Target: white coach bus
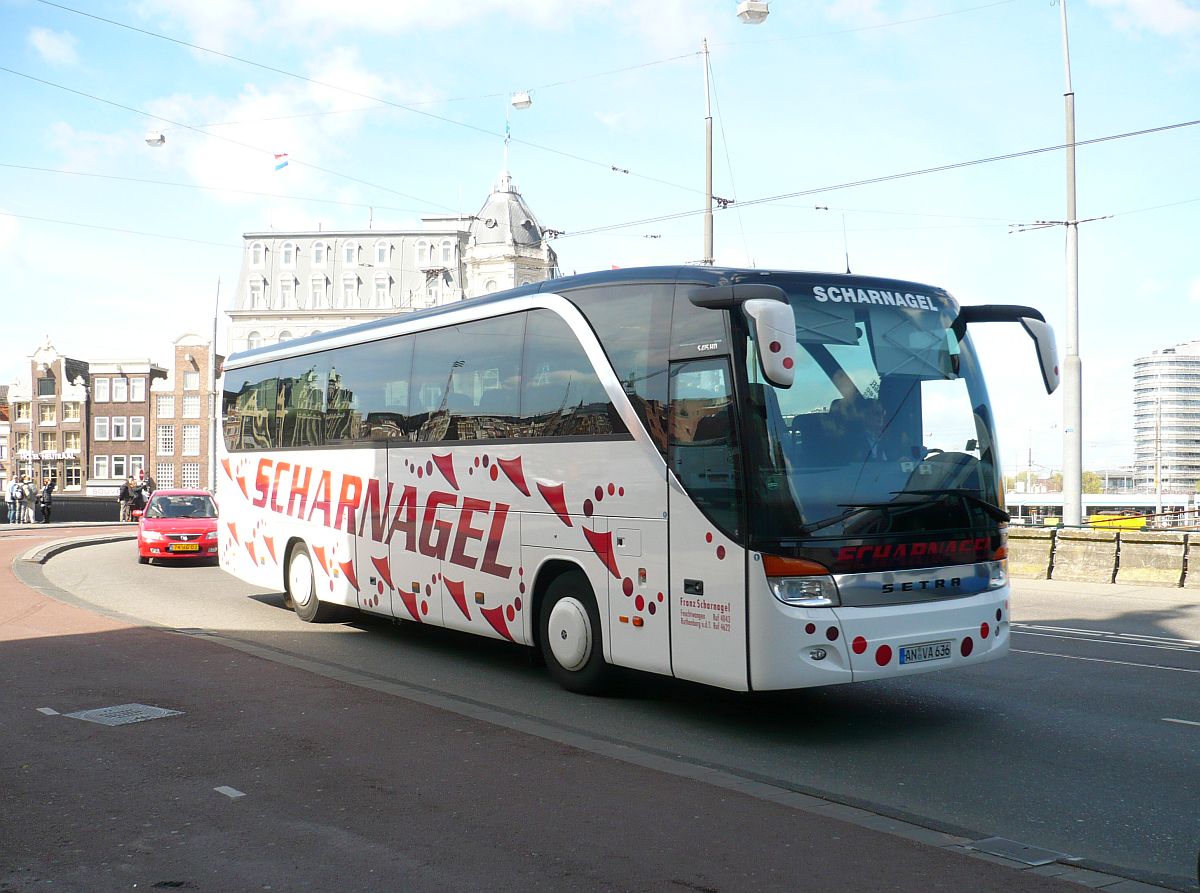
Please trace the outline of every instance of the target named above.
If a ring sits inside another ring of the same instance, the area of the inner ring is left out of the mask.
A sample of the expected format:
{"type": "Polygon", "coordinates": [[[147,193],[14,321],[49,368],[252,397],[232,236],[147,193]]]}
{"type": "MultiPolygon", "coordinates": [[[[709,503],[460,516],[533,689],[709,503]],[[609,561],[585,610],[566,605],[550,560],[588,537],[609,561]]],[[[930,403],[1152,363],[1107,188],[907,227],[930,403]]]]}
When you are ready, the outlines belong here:
{"type": "Polygon", "coordinates": [[[674,267],[618,270],[570,277],[236,354],[224,364],[219,542],[221,566],[251,584],[283,590],[300,619],[318,622],[347,607],[406,621],[446,626],[539,649],[553,677],[571,691],[598,692],[615,665],[738,690],[786,689],[883,678],[988,661],[1009,651],[1006,525],[993,417],[967,325],[987,321],[1018,321],[1033,338],[1048,392],[1058,381],[1053,334],[1036,309],[1007,306],[960,306],[944,290],[916,283],[834,274],[674,267]]]}

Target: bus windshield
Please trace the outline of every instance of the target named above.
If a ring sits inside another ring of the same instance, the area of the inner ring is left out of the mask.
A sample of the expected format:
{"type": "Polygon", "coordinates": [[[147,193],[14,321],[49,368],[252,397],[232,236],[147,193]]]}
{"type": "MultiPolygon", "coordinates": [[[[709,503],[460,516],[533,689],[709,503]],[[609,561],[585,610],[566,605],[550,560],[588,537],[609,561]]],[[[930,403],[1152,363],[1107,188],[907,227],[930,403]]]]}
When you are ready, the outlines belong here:
{"type": "Polygon", "coordinates": [[[744,331],[739,338],[749,400],[743,433],[748,461],[748,530],[751,547],[769,550],[785,543],[903,537],[934,534],[965,535],[968,530],[993,530],[1006,517],[1000,507],[994,427],[984,384],[969,338],[958,340],[952,326],[958,308],[945,292],[883,304],[875,291],[828,289],[843,300],[830,299],[823,288],[779,282],[787,291],[797,325],[795,383],[783,390],[763,381],[752,337],[744,331]],[[857,291],[857,300],[840,294],[857,291]]]}

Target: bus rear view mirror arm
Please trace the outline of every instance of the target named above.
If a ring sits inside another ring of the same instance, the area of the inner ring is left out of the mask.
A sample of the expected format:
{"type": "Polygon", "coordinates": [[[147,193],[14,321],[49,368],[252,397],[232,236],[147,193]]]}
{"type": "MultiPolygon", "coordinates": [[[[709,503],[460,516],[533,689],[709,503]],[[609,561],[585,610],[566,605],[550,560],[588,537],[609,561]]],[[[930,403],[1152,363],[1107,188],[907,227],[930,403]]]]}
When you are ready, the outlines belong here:
{"type": "Polygon", "coordinates": [[[953,326],[956,336],[961,339],[968,324],[983,322],[1019,322],[1034,342],[1045,387],[1048,394],[1053,393],[1059,385],[1060,375],[1055,337],[1053,330],[1046,322],[1042,313],[1034,308],[1017,305],[962,306],[953,326]]]}
{"type": "Polygon", "coordinates": [[[790,388],[794,380],[797,341],[795,319],[785,291],[780,287],[763,283],[736,283],[727,285],[694,287],[687,294],[692,305],[709,309],[732,310],[740,306],[750,323],[757,348],[760,369],[766,381],[778,388],[790,388]]]}

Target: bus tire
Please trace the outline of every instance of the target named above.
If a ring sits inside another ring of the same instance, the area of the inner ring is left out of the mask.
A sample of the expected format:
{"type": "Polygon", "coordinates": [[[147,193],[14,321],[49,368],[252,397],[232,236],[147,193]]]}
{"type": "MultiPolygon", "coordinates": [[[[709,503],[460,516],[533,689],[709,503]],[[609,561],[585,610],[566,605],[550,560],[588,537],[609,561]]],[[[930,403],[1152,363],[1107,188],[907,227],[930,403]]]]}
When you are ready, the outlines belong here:
{"type": "Polygon", "coordinates": [[[577,571],[559,575],[551,582],[542,601],[539,616],[539,643],[541,652],[552,678],[568,691],[584,694],[601,694],[607,689],[611,675],[610,668],[604,659],[600,618],[592,590],[585,576],[577,571]]]}
{"type": "Polygon", "coordinates": [[[320,602],[316,594],[315,577],[312,560],[306,545],[302,542],[296,544],[289,554],[286,579],[286,598],[299,618],[306,622],[323,622],[331,619],[336,610],[334,607],[320,602]]]}

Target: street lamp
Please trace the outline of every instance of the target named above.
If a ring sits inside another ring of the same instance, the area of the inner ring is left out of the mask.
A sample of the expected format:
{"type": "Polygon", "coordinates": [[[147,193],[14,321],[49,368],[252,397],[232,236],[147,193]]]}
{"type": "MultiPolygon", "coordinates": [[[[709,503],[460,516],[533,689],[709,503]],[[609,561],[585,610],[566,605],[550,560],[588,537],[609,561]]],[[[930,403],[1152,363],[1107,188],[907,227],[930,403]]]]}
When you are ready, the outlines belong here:
{"type": "Polygon", "coordinates": [[[1078,224],[1076,204],[1074,95],[1071,81],[1066,0],[1060,0],[1063,49],[1065,70],[1066,162],[1067,197],[1066,220],[1066,272],[1067,284],[1066,307],[1066,343],[1062,379],[1064,386],[1064,446],[1063,457],[1064,525],[1077,527],[1082,521],[1082,372],[1079,349],[1078,266],[1078,224]]]}
{"type": "Polygon", "coordinates": [[[764,0],[742,0],[737,7],[737,17],[745,24],[760,24],[769,16],[768,2],[764,0]]]}
{"type": "Polygon", "coordinates": [[[165,134],[161,131],[154,130],[146,133],[145,138],[145,142],[148,146],[155,147],[160,147],[164,145],[166,141],[165,134]]]}

